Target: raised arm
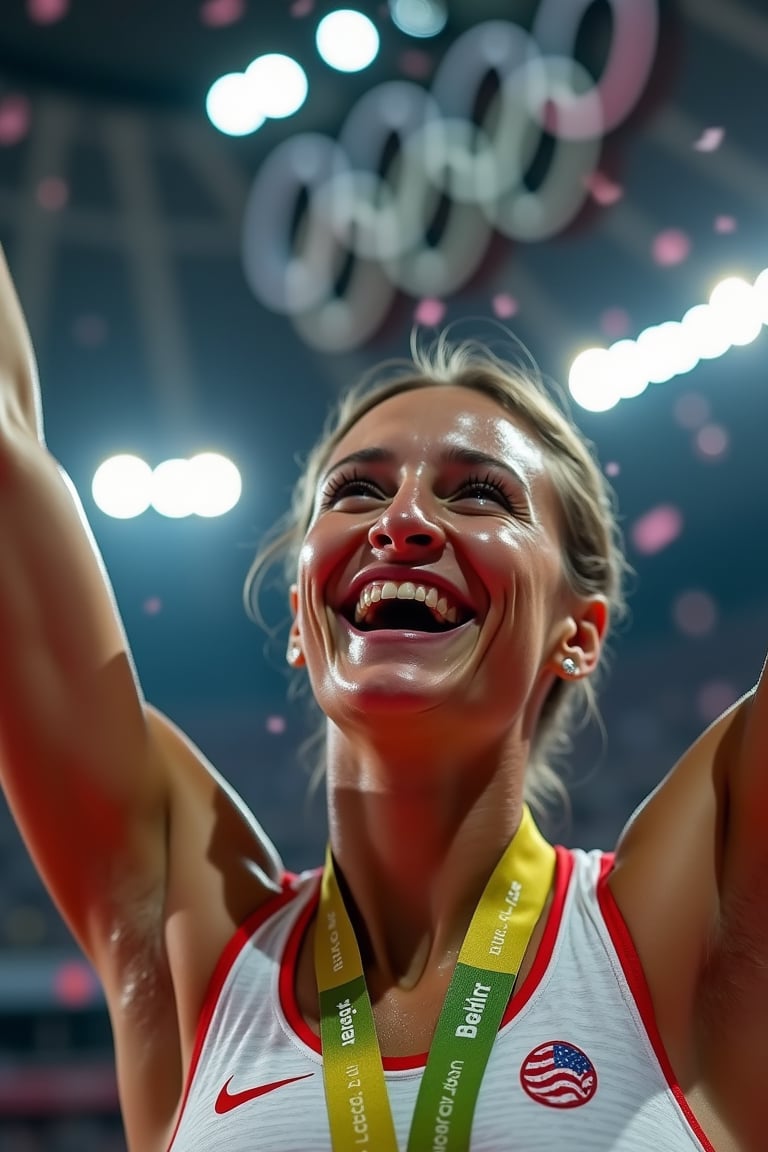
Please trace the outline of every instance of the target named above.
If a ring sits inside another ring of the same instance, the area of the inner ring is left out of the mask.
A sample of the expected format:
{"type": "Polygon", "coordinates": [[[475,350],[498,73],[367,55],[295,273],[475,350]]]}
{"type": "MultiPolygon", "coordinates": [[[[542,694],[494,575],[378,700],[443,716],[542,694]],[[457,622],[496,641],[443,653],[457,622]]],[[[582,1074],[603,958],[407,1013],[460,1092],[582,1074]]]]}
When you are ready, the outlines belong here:
{"type": "Polygon", "coordinates": [[[720,717],[688,750],[631,821],[621,839],[611,886],[637,947],[653,999],[657,1023],[680,1082],[699,1107],[718,1118],[728,1136],[724,1147],[757,1148],[765,1145],[764,1077],[760,1071],[768,1012],[768,675],[764,666],[758,685],[720,717]]]}
{"type": "Polygon", "coordinates": [[[83,949],[105,975],[109,942],[131,902],[145,900],[163,886],[168,798],[162,755],[156,754],[132,663],[104,569],[73,486],[44,446],[35,361],[30,341],[4,258],[0,252],[0,776],[11,809],[40,874],[83,949]]]}
{"type": "Polygon", "coordinates": [[[733,934],[730,946],[749,950],[753,964],[760,968],[764,991],[764,1008],[768,1011],[768,663],[764,665],[757,687],[741,701],[737,740],[734,744],[733,755],[724,765],[727,775],[727,799],[722,874],[722,921],[724,930],[733,934]]]}

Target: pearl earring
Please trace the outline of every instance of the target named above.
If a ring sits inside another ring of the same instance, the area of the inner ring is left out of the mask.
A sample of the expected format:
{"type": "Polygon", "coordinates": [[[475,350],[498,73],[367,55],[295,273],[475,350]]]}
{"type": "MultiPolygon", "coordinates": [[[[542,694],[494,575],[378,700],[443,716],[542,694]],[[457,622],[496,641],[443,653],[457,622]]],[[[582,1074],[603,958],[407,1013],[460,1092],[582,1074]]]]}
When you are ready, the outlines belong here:
{"type": "Polygon", "coordinates": [[[567,657],[562,660],[562,668],[565,674],[570,677],[576,676],[579,671],[578,665],[576,663],[572,658],[567,657]]]}

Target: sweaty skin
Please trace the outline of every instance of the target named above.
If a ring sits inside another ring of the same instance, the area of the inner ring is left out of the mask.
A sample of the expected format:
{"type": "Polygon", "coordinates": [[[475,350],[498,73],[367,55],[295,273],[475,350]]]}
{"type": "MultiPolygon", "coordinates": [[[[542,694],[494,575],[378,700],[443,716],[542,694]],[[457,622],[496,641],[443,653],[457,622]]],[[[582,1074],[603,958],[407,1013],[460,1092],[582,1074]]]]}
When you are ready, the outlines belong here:
{"type": "MultiPolygon", "coordinates": [[[[542,700],[569,657],[586,677],[598,662],[607,619],[603,601],[576,597],[563,579],[560,512],[543,451],[532,431],[474,390],[445,386],[395,396],[364,416],[336,448],[304,542],[291,600],[296,614],[289,639],[328,718],[328,796],[330,835],[363,954],[382,1051],[393,1056],[427,1048],[461,939],[483,885],[519,821],[526,760],[542,700]],[[442,582],[469,612],[459,627],[440,634],[383,635],[354,626],[357,583],[391,571],[442,582]]],[[[131,1152],[164,1152],[178,1113],[206,990],[222,950],[240,924],[278,890],[283,866],[252,814],[191,742],[144,700],[102,563],[73,488],[45,446],[34,356],[7,270],[0,261],[0,773],[11,810],[44,883],[103,982],[112,1022],[123,1113],[131,1152]]],[[[671,1065],[717,1152],[762,1152],[765,1146],[763,1051],[768,1005],[768,840],[764,829],[768,798],[768,689],[764,674],[757,687],[688,750],[622,835],[610,884],[637,947],[671,1065]]],[[[307,1022],[317,1022],[311,927],[300,949],[296,993],[307,1022]]],[[[523,979],[540,942],[541,921],[524,961],[523,979]]]]}

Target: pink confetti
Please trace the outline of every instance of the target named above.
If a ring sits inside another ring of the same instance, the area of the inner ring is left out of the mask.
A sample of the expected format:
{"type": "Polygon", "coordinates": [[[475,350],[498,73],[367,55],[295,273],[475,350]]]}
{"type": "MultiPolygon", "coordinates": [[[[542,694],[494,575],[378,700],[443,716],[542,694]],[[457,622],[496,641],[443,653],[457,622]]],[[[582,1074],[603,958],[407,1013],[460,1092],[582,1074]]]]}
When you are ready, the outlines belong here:
{"type": "Polygon", "coordinates": [[[724,127],[708,127],[702,133],[693,146],[695,150],[702,152],[714,152],[719,148],[724,138],[725,132],[724,127]]]}
{"type": "Polygon", "coordinates": [[[514,297],[507,293],[498,293],[492,299],[492,307],[495,315],[500,319],[508,319],[516,315],[519,310],[519,306],[518,301],[514,297]]]}
{"type": "Polygon", "coordinates": [[[55,998],[59,1003],[71,1007],[77,1007],[89,1004],[95,999],[98,991],[98,983],[93,973],[84,961],[77,960],[65,962],[59,965],[53,976],[53,990],[55,998]]]}
{"type": "Polygon", "coordinates": [[[720,215],[715,218],[714,225],[715,232],[722,234],[730,234],[736,231],[737,227],[737,222],[734,216],[727,215],[720,215]]]}
{"type": "Polygon", "coordinates": [[[104,318],[96,314],[84,314],[76,318],[72,331],[75,342],[83,347],[96,347],[106,342],[108,335],[108,326],[104,318]]]}
{"type": "Polygon", "coordinates": [[[443,301],[436,298],[425,298],[420,301],[415,310],[414,317],[416,323],[431,327],[439,325],[443,319],[446,311],[446,306],[443,301]]]}
{"type": "Polygon", "coordinates": [[[700,718],[705,724],[709,724],[715,720],[738,699],[739,693],[731,683],[723,680],[712,680],[701,686],[697,694],[697,708],[700,718]]]}
{"type": "Polygon", "coordinates": [[[686,260],[690,252],[691,246],[690,238],[681,230],[672,228],[660,232],[653,241],[652,252],[654,261],[660,266],[672,266],[680,264],[686,260]]]}
{"type": "Polygon", "coordinates": [[[431,75],[434,68],[434,63],[431,57],[424,51],[417,49],[406,49],[399,55],[398,62],[400,71],[405,75],[414,80],[422,80],[427,78],[431,75]]]}
{"type": "Polygon", "coordinates": [[[587,187],[594,201],[602,206],[610,206],[618,202],[624,196],[624,190],[622,186],[612,180],[606,175],[599,171],[595,171],[586,180],[587,187]]]}
{"type": "Polygon", "coordinates": [[[631,530],[631,538],[637,551],[647,556],[660,552],[680,536],[683,528],[683,518],[679,509],[671,505],[660,505],[650,510],[633,523],[631,530]]]}
{"type": "Polygon", "coordinates": [[[706,397],[694,392],[688,392],[680,396],[676,402],[674,412],[677,423],[682,427],[688,430],[694,430],[701,427],[710,417],[710,405],[706,397]]]}
{"type": "Polygon", "coordinates": [[[59,211],[67,204],[69,197],[69,188],[67,183],[59,177],[49,177],[39,182],[36,192],[37,200],[40,206],[47,211],[59,211]]]}
{"type": "Polygon", "coordinates": [[[289,11],[291,16],[298,19],[305,17],[311,13],[314,9],[314,0],[294,0],[290,7],[289,11]]]}
{"type": "Polygon", "coordinates": [[[27,16],[36,24],[49,24],[57,22],[65,16],[69,9],[69,0],[27,0],[27,16]]]}
{"type": "Polygon", "coordinates": [[[695,449],[697,453],[704,461],[715,462],[721,461],[727,452],[729,444],[729,437],[727,431],[722,426],[715,424],[707,424],[699,430],[695,438],[695,449]]]}
{"type": "Polygon", "coordinates": [[[244,0],[205,0],[200,9],[200,21],[209,27],[224,27],[234,24],[243,17],[245,10],[244,0]]]}
{"type": "Polygon", "coordinates": [[[626,336],[630,328],[630,317],[626,310],[620,307],[611,307],[603,312],[600,317],[600,324],[601,330],[606,337],[616,340],[626,336]]]}
{"type": "Polygon", "coordinates": [[[715,629],[717,622],[717,607],[711,596],[706,592],[695,590],[691,590],[683,593],[676,598],[673,607],[673,619],[678,629],[685,634],[694,637],[699,637],[707,635],[715,629]]]}
{"type": "Polygon", "coordinates": [[[606,475],[611,478],[617,477],[621,473],[620,463],[613,461],[605,463],[604,471],[606,475]]]}
{"type": "Polygon", "coordinates": [[[157,616],[162,610],[162,602],[160,598],[155,596],[146,599],[143,604],[143,610],[146,615],[151,616],[157,616]]]}
{"type": "Polygon", "coordinates": [[[268,732],[275,735],[284,733],[286,729],[286,722],[284,717],[279,715],[272,715],[267,718],[265,727],[268,732]]]}
{"type": "Polygon", "coordinates": [[[30,104],[27,98],[20,94],[9,94],[0,101],[0,146],[11,146],[19,142],[28,134],[31,118],[30,104]]]}

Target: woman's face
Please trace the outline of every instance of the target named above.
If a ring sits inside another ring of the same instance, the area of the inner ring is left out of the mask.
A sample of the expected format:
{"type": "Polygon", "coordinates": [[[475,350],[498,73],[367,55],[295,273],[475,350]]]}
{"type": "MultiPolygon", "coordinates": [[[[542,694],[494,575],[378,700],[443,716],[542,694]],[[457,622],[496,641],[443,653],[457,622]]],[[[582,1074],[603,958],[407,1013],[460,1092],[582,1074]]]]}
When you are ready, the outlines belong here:
{"type": "Polygon", "coordinates": [[[488,396],[447,384],[405,392],[386,400],[363,416],[335,448],[319,482],[313,514],[300,555],[294,601],[295,627],[318,704],[341,728],[430,713],[454,718],[471,705],[473,723],[508,729],[550,682],[564,653],[558,649],[564,636],[573,639],[572,599],[562,572],[558,498],[547,472],[545,451],[532,433],[488,396]]]}

